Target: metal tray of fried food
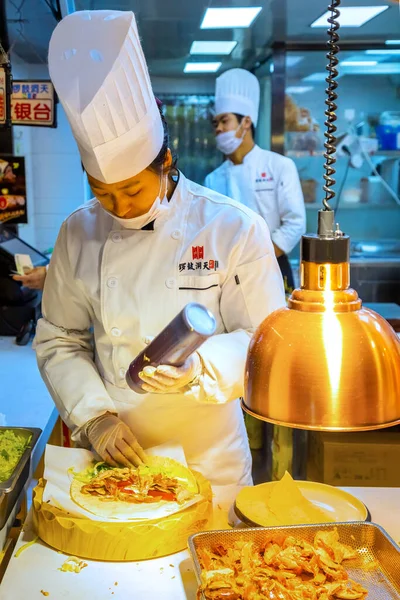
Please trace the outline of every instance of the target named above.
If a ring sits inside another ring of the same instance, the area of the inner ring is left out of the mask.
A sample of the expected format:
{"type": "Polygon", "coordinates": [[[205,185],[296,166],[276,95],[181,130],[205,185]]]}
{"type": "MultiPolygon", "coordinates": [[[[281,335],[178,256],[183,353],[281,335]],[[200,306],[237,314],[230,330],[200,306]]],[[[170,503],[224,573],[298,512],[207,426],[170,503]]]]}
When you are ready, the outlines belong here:
{"type": "Polygon", "coordinates": [[[0,430],[10,430],[29,441],[19,461],[13,471],[11,475],[6,481],[0,482],[0,530],[2,530],[22,491],[29,475],[30,465],[30,460],[33,449],[40,436],[42,430],[37,428],[2,426],[0,430]]]}
{"type": "MultiPolygon", "coordinates": [[[[363,522],[354,522],[288,526],[203,532],[192,535],[189,539],[189,549],[194,563],[197,580],[201,584],[201,567],[198,551],[205,548],[210,549],[218,545],[230,547],[238,540],[260,544],[271,539],[271,534],[286,535],[309,542],[313,541],[315,534],[319,531],[337,529],[340,542],[356,550],[359,558],[350,560],[345,566],[350,578],[360,584],[369,591],[365,600],[400,600],[400,548],[386,532],[383,528],[373,523],[363,522]]],[[[206,600],[204,594],[200,593],[200,597],[206,600]]]]}

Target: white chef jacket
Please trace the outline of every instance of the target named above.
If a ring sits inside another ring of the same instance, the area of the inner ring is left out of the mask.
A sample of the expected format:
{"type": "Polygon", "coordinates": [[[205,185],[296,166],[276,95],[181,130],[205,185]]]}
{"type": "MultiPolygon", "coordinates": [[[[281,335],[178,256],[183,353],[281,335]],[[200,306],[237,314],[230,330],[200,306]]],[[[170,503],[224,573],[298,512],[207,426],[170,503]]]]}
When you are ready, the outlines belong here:
{"type": "Polygon", "coordinates": [[[39,368],[63,419],[72,430],[74,438],[82,442],[81,429],[87,421],[108,411],[116,412],[131,428],[144,449],[170,441],[182,444],[189,465],[201,472],[214,484],[251,484],[251,459],[239,399],[243,394],[245,362],[249,341],[254,328],[271,312],[285,303],[281,276],[265,222],[253,212],[229,199],[189,181],[182,175],[165,212],[155,221],[154,230],[132,230],[123,227],[94,200],[77,209],[62,225],[50,264],[43,297],[43,317],[38,323],[35,343],[39,368]],[[169,394],[136,394],[125,383],[125,373],[132,359],[191,301],[200,302],[212,311],[217,321],[217,333],[198,349],[205,370],[198,382],[183,393],[169,394]]]}
{"type": "Polygon", "coordinates": [[[284,253],[288,254],[300,240],[306,229],[306,216],[303,195],[296,166],[292,160],[279,154],[265,150],[256,145],[245,157],[242,164],[236,165],[229,159],[225,160],[222,165],[207,176],[205,180],[205,186],[234,199],[246,205],[264,218],[270,230],[272,240],[284,253]]]}

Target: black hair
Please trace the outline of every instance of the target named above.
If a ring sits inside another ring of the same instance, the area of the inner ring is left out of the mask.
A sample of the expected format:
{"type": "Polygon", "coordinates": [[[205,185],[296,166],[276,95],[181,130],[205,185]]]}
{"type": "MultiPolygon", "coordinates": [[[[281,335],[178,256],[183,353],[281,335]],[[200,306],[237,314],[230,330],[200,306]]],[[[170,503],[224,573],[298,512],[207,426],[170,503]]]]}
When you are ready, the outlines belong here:
{"type": "MultiPolygon", "coordinates": [[[[149,166],[148,168],[157,173],[160,174],[163,170],[168,151],[170,148],[170,139],[168,125],[162,111],[162,104],[159,100],[157,103],[160,113],[164,134],[162,146],[158,154],[149,166]]],[[[173,153],[172,158],[172,164],[169,170],[175,169],[177,164],[177,158],[173,153]]]]}
{"type": "MultiPolygon", "coordinates": [[[[237,113],[233,113],[237,119],[239,123],[239,125],[242,121],[244,117],[245,116],[237,113]]],[[[253,139],[254,141],[255,135],[255,127],[252,121],[251,127],[251,131],[253,139]]]]}

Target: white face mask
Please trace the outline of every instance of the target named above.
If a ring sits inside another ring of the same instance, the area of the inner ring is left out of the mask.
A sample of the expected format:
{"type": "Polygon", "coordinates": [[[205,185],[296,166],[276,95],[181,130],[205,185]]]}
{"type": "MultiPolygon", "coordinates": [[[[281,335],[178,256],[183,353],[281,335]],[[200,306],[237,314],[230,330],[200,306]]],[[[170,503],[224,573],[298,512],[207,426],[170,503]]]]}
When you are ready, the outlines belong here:
{"type": "Polygon", "coordinates": [[[240,124],[239,126],[234,132],[233,130],[221,133],[216,136],[216,143],[217,149],[221,151],[225,156],[229,156],[234,153],[241,144],[245,135],[246,131],[244,130],[240,138],[236,136],[236,135],[240,128],[240,124]]]}
{"type": "Polygon", "coordinates": [[[163,177],[161,180],[159,193],[149,210],[149,211],[140,216],[128,219],[118,217],[109,211],[105,211],[109,214],[120,224],[127,229],[134,229],[138,230],[141,229],[151,222],[155,220],[168,209],[169,204],[167,196],[168,182],[168,174],[165,177],[165,184],[163,196],[161,196],[163,185],[163,177]]]}

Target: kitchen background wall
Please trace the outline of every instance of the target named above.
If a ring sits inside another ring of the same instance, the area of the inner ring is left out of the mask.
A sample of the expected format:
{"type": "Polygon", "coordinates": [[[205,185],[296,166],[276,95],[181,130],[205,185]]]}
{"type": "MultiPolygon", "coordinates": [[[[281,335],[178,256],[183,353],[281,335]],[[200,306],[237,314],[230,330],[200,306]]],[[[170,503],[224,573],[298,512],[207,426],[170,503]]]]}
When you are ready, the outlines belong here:
{"type": "MultiPolygon", "coordinates": [[[[321,71],[321,53],[311,52],[291,52],[287,53],[287,65],[293,64],[302,55],[301,60],[295,68],[287,68],[286,75],[287,91],[292,101],[302,110],[307,110],[314,123],[319,124],[319,131],[309,135],[308,141],[303,134],[293,132],[286,119],[285,152],[295,160],[301,179],[317,182],[315,203],[307,204],[307,230],[315,231],[319,204],[323,195],[323,165],[326,159],[322,156],[324,138],[325,82],[304,79],[307,74],[321,71]],[[307,70],[300,66],[307,63],[307,70]]],[[[368,240],[400,238],[400,207],[386,192],[379,182],[375,182],[376,191],[372,195],[372,188],[366,188],[366,179],[373,174],[369,163],[364,158],[361,168],[347,168],[348,156],[338,156],[336,167],[337,197],[333,203],[334,207],[340,195],[337,217],[342,230],[350,234],[353,240],[361,239],[368,240]],[[363,188],[369,190],[363,195],[363,188]]],[[[400,106],[400,75],[376,75],[367,72],[366,74],[346,74],[338,79],[338,86],[337,135],[341,136],[359,124],[358,133],[376,139],[375,125],[385,111],[398,111],[400,106]],[[353,118],[349,124],[349,114],[353,118]]],[[[400,151],[380,151],[371,159],[377,167],[386,160],[400,161],[400,151]]],[[[363,53],[344,52],[341,60],[365,61],[375,56],[363,53]]],[[[397,194],[399,189],[395,187],[397,194]]]]}
{"type": "MultiPolygon", "coordinates": [[[[72,211],[91,196],[82,172],[79,154],[62,106],[57,104],[57,129],[31,127],[14,127],[14,150],[17,155],[25,155],[27,176],[29,224],[18,226],[21,237],[42,251],[53,246],[61,223],[72,211]]],[[[213,100],[214,80],[206,79],[183,80],[154,77],[153,84],[155,92],[166,104],[166,115],[170,124],[172,144],[179,157],[179,164],[186,175],[202,183],[205,174],[219,164],[222,158],[212,145],[213,137],[207,114],[208,106],[213,100]],[[205,163],[193,149],[193,139],[196,129],[189,127],[185,112],[189,115],[193,125],[196,119],[201,119],[199,146],[207,147],[205,163]]],[[[356,109],[356,122],[368,115],[396,109],[399,104],[396,88],[382,76],[355,76],[340,78],[340,99],[338,113],[338,132],[344,132],[347,125],[343,115],[346,109],[356,109]]],[[[342,229],[351,234],[353,239],[400,238],[400,208],[395,205],[394,201],[384,206],[346,202],[346,192],[340,200],[338,216],[342,229]]],[[[317,202],[322,196],[323,156],[294,156],[301,178],[317,180],[317,202]]],[[[322,129],[318,136],[322,145],[323,135],[324,86],[320,84],[317,90],[294,97],[296,102],[309,110],[322,129]]],[[[270,78],[263,77],[262,108],[258,130],[258,141],[262,147],[269,148],[270,130],[269,110],[270,98],[270,78]]],[[[14,56],[13,61],[14,78],[48,78],[46,65],[29,64],[14,56]]],[[[344,191],[359,188],[361,178],[371,174],[365,161],[361,170],[349,169],[344,191]]],[[[315,231],[318,207],[307,205],[307,231],[315,231]]],[[[342,158],[338,160],[337,179],[339,188],[344,176],[346,160],[342,158]]]]}
{"type": "MultiPolygon", "coordinates": [[[[14,154],[25,156],[28,200],[28,224],[19,226],[19,234],[22,239],[42,251],[53,247],[60,227],[64,219],[84,201],[84,182],[79,153],[68,122],[62,107],[57,104],[57,128],[17,126],[13,127],[14,145],[14,154]]],[[[13,75],[15,79],[50,79],[46,65],[27,63],[13,55],[12,60],[13,75]]]]}
{"type": "MultiPolygon", "coordinates": [[[[310,28],[310,24],[326,10],[327,3],[323,0],[308,0],[306,10],[299,10],[298,0],[259,0],[262,12],[249,29],[198,30],[206,7],[219,4],[213,0],[156,0],[146,3],[135,0],[115,0],[112,8],[135,11],[151,73],[155,93],[164,99],[172,134],[173,146],[180,156],[180,166],[186,174],[199,182],[203,181],[205,172],[219,164],[221,157],[213,148],[213,139],[206,108],[212,99],[215,78],[213,74],[183,74],[183,67],[187,61],[206,60],[188,54],[193,40],[234,40],[238,44],[229,56],[208,58],[222,60],[218,75],[228,68],[240,66],[254,70],[261,82],[262,96],[257,141],[264,148],[270,148],[271,128],[271,75],[269,69],[261,69],[271,60],[273,44],[307,44],[306,50],[287,52],[287,58],[301,54],[303,60],[286,62],[287,86],[306,85],[313,87],[312,91],[293,96],[298,105],[307,107],[323,130],[324,82],[303,84],[303,78],[315,71],[324,73],[326,32],[324,28],[310,28]],[[190,141],[194,138],[197,152],[193,154],[190,141]],[[318,51],[311,51],[312,44],[320,44],[318,51]]],[[[53,245],[62,220],[91,195],[81,169],[79,156],[62,108],[57,105],[57,129],[14,127],[14,148],[16,153],[26,156],[28,195],[29,224],[19,226],[19,235],[43,251],[53,245]]],[[[27,0],[20,6],[6,0],[10,44],[13,48],[12,65],[15,78],[48,77],[46,65],[48,42],[57,20],[47,4],[27,0]]],[[[349,170],[340,202],[338,216],[341,225],[354,239],[399,238],[400,224],[400,210],[392,203],[385,206],[348,202],[360,186],[360,179],[371,174],[365,163],[361,170],[349,170]]],[[[339,132],[345,131],[344,111],[349,108],[356,109],[355,122],[367,114],[379,114],[400,107],[398,73],[396,77],[348,74],[339,79],[339,132]]],[[[344,45],[384,48],[387,38],[399,39],[399,14],[394,2],[383,13],[360,28],[341,28],[342,50],[344,45]]],[[[321,199],[323,156],[294,156],[301,178],[316,180],[316,201],[321,199]]],[[[109,8],[108,0],[76,0],[76,9],[109,8]]],[[[315,231],[316,205],[307,209],[308,231],[315,231]]],[[[354,5],[389,5],[386,0],[351,0],[354,5]]],[[[346,161],[339,158],[337,177],[339,189],[344,176],[346,161]]],[[[341,53],[340,58],[350,57],[354,50],[341,53]]],[[[393,56],[394,67],[399,67],[400,59],[393,56]]],[[[251,5],[250,0],[241,0],[242,5],[251,5]]]]}

